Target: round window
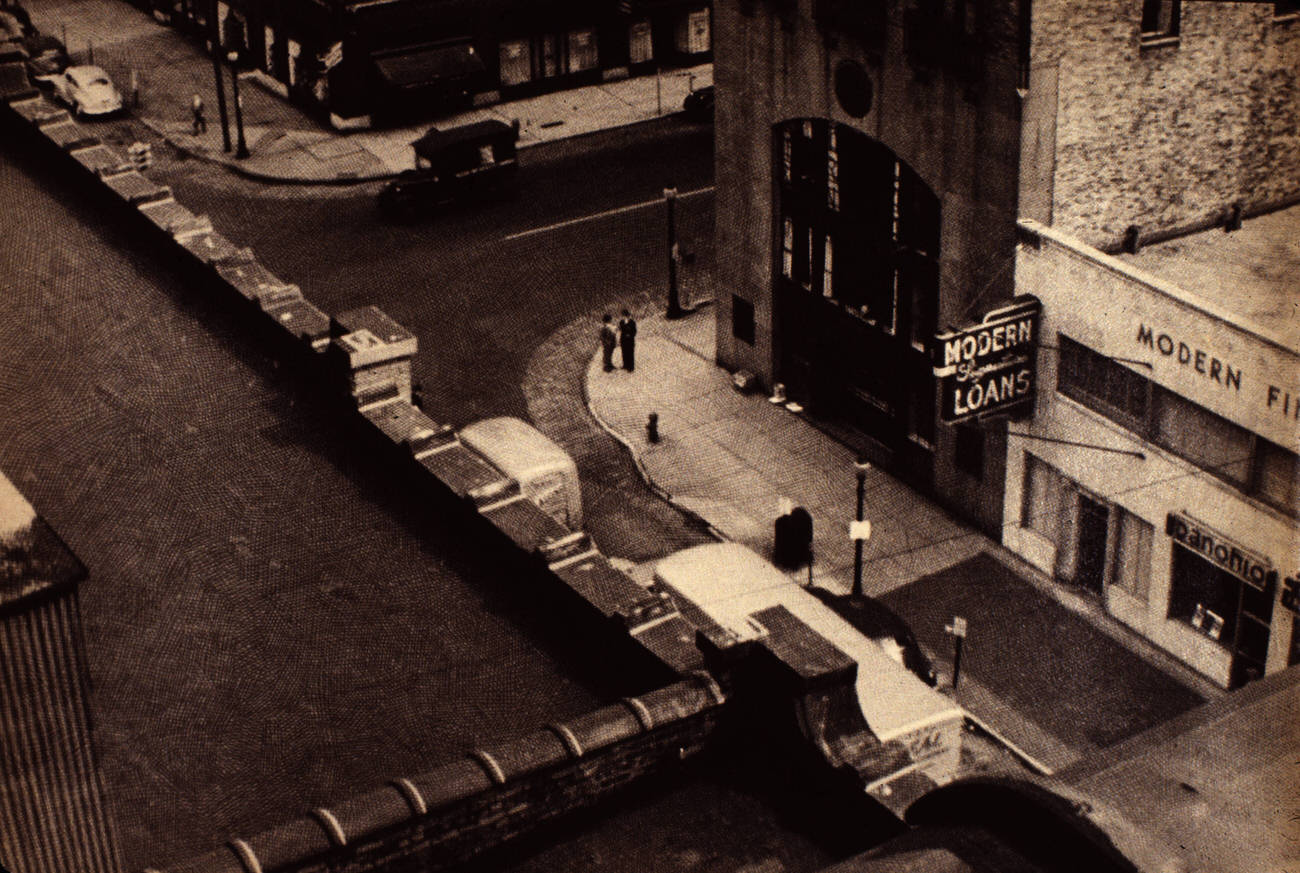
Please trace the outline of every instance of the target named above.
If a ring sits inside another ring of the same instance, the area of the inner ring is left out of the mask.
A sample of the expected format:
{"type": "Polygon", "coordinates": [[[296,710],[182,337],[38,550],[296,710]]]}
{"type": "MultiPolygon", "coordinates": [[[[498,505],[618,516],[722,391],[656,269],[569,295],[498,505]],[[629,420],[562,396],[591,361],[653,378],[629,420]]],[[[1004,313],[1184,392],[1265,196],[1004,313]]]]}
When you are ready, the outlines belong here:
{"type": "Polygon", "coordinates": [[[872,105],[873,91],[872,84],[862,66],[856,62],[845,60],[837,65],[835,73],[835,93],[840,106],[852,118],[861,118],[868,113],[872,105]]]}

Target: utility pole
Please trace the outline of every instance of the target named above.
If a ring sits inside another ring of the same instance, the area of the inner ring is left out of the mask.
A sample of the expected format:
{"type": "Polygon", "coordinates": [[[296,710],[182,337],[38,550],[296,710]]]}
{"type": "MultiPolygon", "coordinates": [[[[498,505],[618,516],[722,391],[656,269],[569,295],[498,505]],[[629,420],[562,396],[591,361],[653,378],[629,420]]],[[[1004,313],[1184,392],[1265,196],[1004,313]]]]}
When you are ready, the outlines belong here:
{"type": "Polygon", "coordinates": [[[666,319],[679,319],[686,314],[680,304],[677,271],[678,248],[676,238],[674,205],[677,195],[677,188],[664,188],[664,195],[667,211],[668,274],[668,293],[667,310],[665,315],[666,319]]]}
{"type": "Polygon", "coordinates": [[[232,94],[234,105],[237,135],[237,144],[235,154],[236,159],[245,159],[250,155],[246,142],[242,114],[242,102],[239,89],[239,76],[237,65],[240,56],[238,52],[232,52],[227,56],[231,63],[232,94]]]}
{"type": "MultiPolygon", "coordinates": [[[[864,531],[859,530],[854,533],[854,571],[851,595],[855,600],[863,596],[862,580],[864,531]]],[[[856,511],[855,518],[859,529],[861,529],[864,515],[865,483],[867,473],[870,469],[870,464],[865,460],[860,458],[855,463],[855,468],[857,480],[856,499],[856,511]]]]}
{"type": "Polygon", "coordinates": [[[219,55],[220,49],[220,37],[217,19],[217,9],[216,0],[211,0],[209,7],[209,16],[211,47],[211,54],[223,140],[223,151],[227,152],[231,151],[231,143],[223,77],[219,55]]]}

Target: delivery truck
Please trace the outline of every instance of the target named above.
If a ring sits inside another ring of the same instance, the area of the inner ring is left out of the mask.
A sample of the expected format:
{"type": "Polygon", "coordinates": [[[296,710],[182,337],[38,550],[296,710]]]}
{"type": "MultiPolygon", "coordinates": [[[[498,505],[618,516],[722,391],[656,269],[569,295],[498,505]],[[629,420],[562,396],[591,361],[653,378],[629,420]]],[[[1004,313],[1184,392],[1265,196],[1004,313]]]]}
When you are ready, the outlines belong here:
{"type": "Polygon", "coordinates": [[[567,452],[527,422],[513,417],[497,417],[477,421],[461,429],[459,435],[462,443],[485,459],[496,468],[519,483],[521,493],[557,521],[573,530],[580,530],[582,522],[582,502],[576,464],[567,452]]]}

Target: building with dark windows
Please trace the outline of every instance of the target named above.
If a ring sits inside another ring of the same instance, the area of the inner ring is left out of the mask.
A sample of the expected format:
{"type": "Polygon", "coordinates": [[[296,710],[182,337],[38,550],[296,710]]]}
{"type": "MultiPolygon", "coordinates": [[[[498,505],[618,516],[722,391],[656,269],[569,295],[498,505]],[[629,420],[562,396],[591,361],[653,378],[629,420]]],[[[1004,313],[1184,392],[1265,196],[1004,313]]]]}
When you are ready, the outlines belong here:
{"type": "Polygon", "coordinates": [[[1244,221],[1237,231],[1216,228],[1143,247],[1136,253],[1110,257],[1067,234],[1027,221],[1017,270],[1020,286],[1035,288],[1043,302],[1038,398],[1032,419],[1014,428],[1008,443],[1004,543],[1048,574],[1098,598],[1110,614],[1225,688],[1300,663],[1300,438],[1300,335],[1294,311],[1300,263],[1300,206],[1244,221]]]}
{"type": "Polygon", "coordinates": [[[845,428],[871,458],[941,496],[992,532],[1000,522],[1002,437],[997,432],[940,423],[931,348],[937,332],[966,323],[1012,296],[1021,127],[1021,23],[1015,3],[855,3],[824,0],[730,0],[715,5],[717,111],[717,266],[721,286],[731,292],[718,301],[717,360],[728,369],[753,371],[768,387],[778,383],[818,420],[845,428]]]}
{"type": "Polygon", "coordinates": [[[201,34],[210,33],[209,17],[215,14],[224,50],[240,52],[242,65],[260,70],[287,96],[327,112],[337,126],[355,126],[431,115],[530,94],[656,71],[659,67],[699,63],[711,57],[711,15],[708,0],[349,0],[216,0],[152,0],[155,14],[201,34]]]}
{"type": "Polygon", "coordinates": [[[1125,30],[1100,17],[1101,5],[1035,1],[1025,109],[1022,234],[1016,269],[1017,291],[1042,300],[1037,399],[1032,416],[1013,428],[1008,447],[1002,542],[1062,583],[1097,599],[1110,615],[1225,688],[1300,662],[1296,583],[1300,562],[1300,419],[1294,399],[1300,391],[1300,339],[1294,307],[1300,261],[1300,9],[1293,3],[1148,2],[1133,4],[1133,21],[1125,30]]]}
{"type": "Polygon", "coordinates": [[[891,470],[918,484],[1063,583],[1098,598],[1116,618],[1227,687],[1296,662],[1292,615],[1297,564],[1295,400],[1300,394],[1294,312],[1297,224],[1288,208],[1300,200],[1300,8],[1289,2],[1006,0],[728,0],[715,4],[718,270],[717,359],[727,369],[751,371],[891,470]]]}

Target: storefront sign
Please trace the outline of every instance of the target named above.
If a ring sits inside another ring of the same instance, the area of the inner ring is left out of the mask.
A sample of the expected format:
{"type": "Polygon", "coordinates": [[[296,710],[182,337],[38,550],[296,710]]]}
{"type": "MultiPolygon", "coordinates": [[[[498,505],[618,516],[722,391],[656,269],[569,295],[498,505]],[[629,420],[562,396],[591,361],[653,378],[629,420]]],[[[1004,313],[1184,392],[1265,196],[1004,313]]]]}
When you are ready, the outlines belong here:
{"type": "Polygon", "coordinates": [[[1181,545],[1199,554],[1222,569],[1260,590],[1266,590],[1277,583],[1278,575],[1268,559],[1249,550],[1187,515],[1178,513],[1168,513],[1165,533],[1181,545]]]}
{"type": "Polygon", "coordinates": [[[1011,305],[988,313],[980,323],[936,337],[933,349],[934,374],[938,380],[942,399],[941,420],[951,423],[1008,410],[1033,400],[1035,385],[1035,366],[1041,303],[1037,298],[1026,296],[1011,305]]]}

